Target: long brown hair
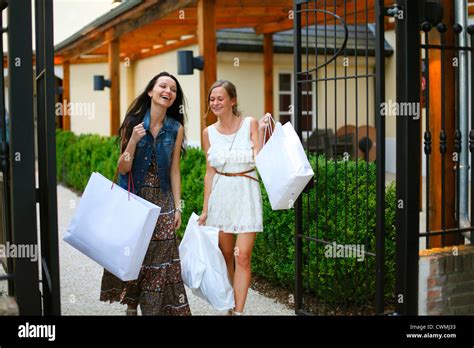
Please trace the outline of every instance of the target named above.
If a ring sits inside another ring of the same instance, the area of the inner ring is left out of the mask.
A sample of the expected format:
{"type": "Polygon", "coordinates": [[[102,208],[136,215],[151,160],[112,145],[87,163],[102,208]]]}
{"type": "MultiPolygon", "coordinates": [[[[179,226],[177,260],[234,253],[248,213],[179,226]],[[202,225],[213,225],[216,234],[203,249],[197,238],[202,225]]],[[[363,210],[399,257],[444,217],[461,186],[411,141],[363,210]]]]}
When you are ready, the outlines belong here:
{"type": "MultiPolygon", "coordinates": [[[[126,116],[118,132],[118,140],[122,145],[121,153],[124,151],[129,141],[134,127],[143,121],[146,112],[151,106],[151,98],[148,94],[154,87],[157,81],[160,77],[165,76],[172,78],[175,81],[177,89],[176,94],[176,98],[172,105],[166,110],[166,115],[176,120],[184,127],[185,117],[186,119],[185,110],[185,98],[181,87],[177,79],[172,75],[167,72],[161,72],[150,80],[143,92],[133,101],[126,112],[126,116]]],[[[183,140],[182,151],[185,152],[184,143],[185,136],[183,134],[183,140]]]]}

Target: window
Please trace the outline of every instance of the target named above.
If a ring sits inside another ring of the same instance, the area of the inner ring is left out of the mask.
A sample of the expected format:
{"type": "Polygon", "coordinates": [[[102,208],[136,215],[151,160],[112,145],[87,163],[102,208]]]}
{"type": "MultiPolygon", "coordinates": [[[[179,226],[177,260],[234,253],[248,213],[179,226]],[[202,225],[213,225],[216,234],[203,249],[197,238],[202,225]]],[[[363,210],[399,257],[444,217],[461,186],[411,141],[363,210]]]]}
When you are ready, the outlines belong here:
{"type": "MultiPolygon", "coordinates": [[[[291,122],[294,126],[294,116],[292,113],[294,103],[293,96],[293,73],[279,73],[279,118],[281,123],[291,122]]],[[[307,130],[311,131],[313,128],[314,102],[313,93],[313,83],[302,83],[302,130],[306,131],[307,130]]]]}
{"type": "Polygon", "coordinates": [[[284,124],[289,121],[291,121],[291,116],[292,94],[292,75],[288,73],[280,73],[279,76],[279,118],[281,123],[284,124]]]}

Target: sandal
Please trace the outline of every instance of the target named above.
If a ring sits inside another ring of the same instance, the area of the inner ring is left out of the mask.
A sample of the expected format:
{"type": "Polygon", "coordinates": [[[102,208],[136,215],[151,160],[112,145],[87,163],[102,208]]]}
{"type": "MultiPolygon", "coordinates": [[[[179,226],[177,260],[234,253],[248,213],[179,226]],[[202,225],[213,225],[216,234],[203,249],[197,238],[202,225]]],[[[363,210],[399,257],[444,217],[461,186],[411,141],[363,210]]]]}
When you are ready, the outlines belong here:
{"type": "Polygon", "coordinates": [[[228,310],[228,315],[231,316],[242,316],[243,314],[243,312],[236,312],[234,308],[228,310]]]}

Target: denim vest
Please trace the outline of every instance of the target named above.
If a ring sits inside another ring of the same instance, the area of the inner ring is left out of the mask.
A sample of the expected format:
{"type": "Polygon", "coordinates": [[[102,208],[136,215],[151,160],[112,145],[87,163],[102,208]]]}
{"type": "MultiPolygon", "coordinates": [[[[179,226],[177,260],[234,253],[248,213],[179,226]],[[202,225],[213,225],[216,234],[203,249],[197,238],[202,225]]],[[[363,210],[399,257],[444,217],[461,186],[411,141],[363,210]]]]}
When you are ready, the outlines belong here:
{"type": "MultiPolygon", "coordinates": [[[[155,151],[156,165],[160,182],[160,188],[165,191],[170,191],[171,187],[170,178],[170,170],[173,151],[180,123],[171,117],[165,116],[163,126],[154,140],[150,130],[150,110],[148,110],[144,117],[144,127],[147,132],[145,136],[137,143],[132,168],[132,173],[134,188],[134,193],[138,192],[143,184],[146,175],[150,164],[153,151],[155,151]]],[[[125,189],[128,189],[128,174],[119,174],[119,186],[125,189]]]]}

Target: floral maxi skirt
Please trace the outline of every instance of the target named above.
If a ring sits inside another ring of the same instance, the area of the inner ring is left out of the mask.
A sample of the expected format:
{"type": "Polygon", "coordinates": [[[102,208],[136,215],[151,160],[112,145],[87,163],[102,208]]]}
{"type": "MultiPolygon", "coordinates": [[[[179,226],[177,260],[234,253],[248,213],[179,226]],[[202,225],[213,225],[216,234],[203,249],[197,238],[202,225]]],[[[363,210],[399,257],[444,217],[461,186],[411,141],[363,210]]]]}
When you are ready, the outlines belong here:
{"type": "Polygon", "coordinates": [[[174,204],[171,192],[162,192],[159,187],[159,179],[156,173],[153,160],[143,186],[137,195],[161,207],[161,212],[156,224],[144,261],[137,280],[124,282],[105,269],[102,280],[100,301],[118,302],[136,307],[140,305],[142,315],[158,315],[162,316],[169,315],[191,315],[183,281],[181,275],[181,268],[174,224],[174,204]]]}

